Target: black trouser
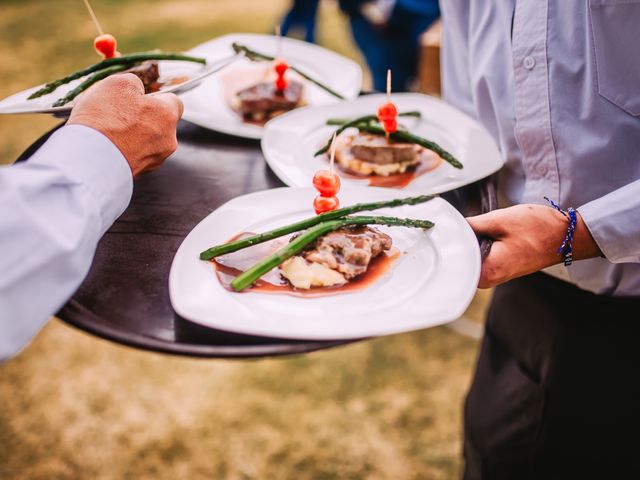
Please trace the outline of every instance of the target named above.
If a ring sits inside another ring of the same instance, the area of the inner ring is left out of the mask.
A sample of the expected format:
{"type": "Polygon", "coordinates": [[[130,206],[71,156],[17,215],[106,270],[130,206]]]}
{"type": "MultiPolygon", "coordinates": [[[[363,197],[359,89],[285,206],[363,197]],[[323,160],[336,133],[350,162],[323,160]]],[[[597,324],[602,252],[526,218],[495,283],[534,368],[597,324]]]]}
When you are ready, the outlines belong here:
{"type": "Polygon", "coordinates": [[[581,479],[588,478],[617,479],[640,478],[640,297],[622,298],[595,295],[539,272],[496,288],[488,315],[487,324],[474,379],[465,404],[465,427],[464,454],[466,459],[465,480],[488,479],[581,479]]]}

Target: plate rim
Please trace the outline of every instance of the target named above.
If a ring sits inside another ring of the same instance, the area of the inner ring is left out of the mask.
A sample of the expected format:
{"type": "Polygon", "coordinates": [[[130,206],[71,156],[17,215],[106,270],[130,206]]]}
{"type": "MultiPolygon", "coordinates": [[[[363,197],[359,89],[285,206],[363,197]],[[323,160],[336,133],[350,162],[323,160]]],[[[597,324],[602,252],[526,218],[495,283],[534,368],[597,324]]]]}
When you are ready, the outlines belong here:
{"type": "MultiPolygon", "coordinates": [[[[0,99],[0,115],[20,115],[43,114],[51,114],[55,116],[62,116],[69,115],[74,105],[74,101],[59,107],[47,107],[28,109],[3,109],[2,103],[20,95],[26,95],[43,87],[47,82],[38,85],[29,87],[0,99]]],[[[196,87],[203,80],[202,76],[206,74],[211,69],[217,68],[217,64],[213,63],[210,65],[203,65],[204,68],[192,78],[183,83],[172,85],[165,89],[147,94],[147,95],[161,93],[174,93],[178,94],[196,87]]],[[[169,62],[166,60],[158,60],[158,62],[169,62]]],[[[28,101],[25,97],[24,101],[28,101]]],[[[187,52],[181,52],[186,54],[187,52]]]]}
{"type": "MultiPolygon", "coordinates": [[[[447,201],[440,196],[432,201],[441,202],[448,212],[456,217],[463,229],[466,240],[472,245],[474,262],[471,274],[473,287],[469,287],[467,298],[449,309],[444,317],[435,322],[418,327],[412,327],[388,328],[378,333],[340,334],[320,334],[316,333],[306,336],[284,332],[274,333],[259,329],[253,330],[241,327],[237,329],[227,323],[223,325],[216,325],[210,321],[194,317],[189,310],[184,309],[180,299],[176,299],[177,284],[179,280],[176,265],[188,246],[188,240],[195,230],[211,217],[216,215],[219,210],[236,202],[246,202],[248,197],[276,194],[280,191],[289,191],[293,190],[309,192],[310,188],[302,187],[279,187],[281,188],[260,190],[233,198],[221,205],[198,222],[185,237],[176,251],[172,261],[168,280],[169,294],[171,305],[176,313],[187,320],[208,328],[256,336],[294,340],[315,340],[319,341],[342,340],[351,340],[389,335],[428,328],[445,324],[455,320],[463,314],[471,302],[477,289],[476,285],[480,277],[481,261],[480,249],[475,235],[463,216],[447,201]]],[[[365,188],[369,190],[373,188],[382,194],[391,196],[389,190],[372,187],[354,187],[354,190],[365,188]]],[[[415,315],[416,318],[425,315],[415,315]]]]}
{"type": "MultiPolygon", "coordinates": [[[[185,107],[182,119],[203,128],[236,137],[256,140],[260,140],[263,136],[265,130],[265,126],[254,126],[255,130],[240,132],[236,129],[232,128],[218,127],[214,128],[206,125],[199,119],[199,115],[189,110],[185,104],[185,107]]],[[[363,75],[363,71],[361,65],[354,60],[330,49],[320,45],[289,37],[283,37],[283,41],[315,50],[322,51],[351,64],[355,67],[355,71],[357,75],[357,86],[355,95],[351,98],[347,95],[346,101],[354,99],[358,97],[362,87],[363,75]]],[[[251,32],[236,32],[226,34],[206,41],[199,44],[186,51],[186,53],[197,53],[197,50],[205,45],[224,41],[236,37],[251,37],[257,40],[267,38],[273,38],[276,36],[268,34],[251,32]]],[[[337,102],[345,101],[337,99],[337,102]]],[[[294,109],[306,108],[307,106],[294,109]]]]}
{"type": "MultiPolygon", "coordinates": [[[[462,110],[438,97],[418,92],[398,92],[392,96],[403,98],[416,98],[425,99],[453,112],[478,129],[491,142],[491,146],[494,150],[496,162],[492,167],[482,172],[482,175],[478,174],[452,187],[439,186],[431,187],[428,191],[411,189],[411,184],[404,188],[390,189],[397,192],[398,196],[409,196],[423,193],[438,194],[468,185],[487,177],[499,171],[505,164],[505,160],[500,151],[499,146],[486,127],[477,120],[462,110]]],[[[300,187],[274,157],[274,152],[267,145],[274,133],[274,125],[287,120],[292,116],[303,115],[316,109],[322,109],[330,105],[323,105],[315,106],[309,105],[283,114],[270,120],[265,124],[264,133],[261,138],[261,150],[269,167],[284,184],[290,187],[300,187]]],[[[373,94],[361,95],[355,98],[343,102],[352,102],[365,101],[361,99],[384,97],[384,93],[375,93],[373,94]]],[[[349,182],[350,186],[356,184],[349,182]]]]}

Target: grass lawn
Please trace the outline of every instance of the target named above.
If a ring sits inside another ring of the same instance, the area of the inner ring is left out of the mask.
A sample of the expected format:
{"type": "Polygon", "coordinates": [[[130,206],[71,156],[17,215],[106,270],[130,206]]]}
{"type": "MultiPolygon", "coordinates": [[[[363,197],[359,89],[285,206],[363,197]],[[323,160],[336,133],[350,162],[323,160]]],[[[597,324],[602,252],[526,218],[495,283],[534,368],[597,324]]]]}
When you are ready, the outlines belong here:
{"type": "MultiPolygon", "coordinates": [[[[441,328],[383,338],[295,358],[242,361],[190,360],[137,351],[94,338],[53,320],[21,355],[0,367],[0,479],[184,479],[455,479],[460,473],[460,441],[462,401],[471,373],[478,342],[441,328]]],[[[65,73],[96,60],[90,43],[96,34],[80,0],[1,0],[0,13],[0,97],[65,73]]],[[[221,34],[237,31],[268,32],[289,4],[284,0],[193,0],[167,1],[93,0],[93,4],[106,30],[117,35],[122,52],[160,47],[169,50],[184,49],[221,34]]],[[[0,117],[0,163],[8,163],[57,120],[42,116],[0,117]]],[[[359,60],[345,22],[332,2],[323,2],[319,36],[322,44],[359,60]]],[[[475,303],[469,314],[480,319],[485,297],[475,303]]]]}

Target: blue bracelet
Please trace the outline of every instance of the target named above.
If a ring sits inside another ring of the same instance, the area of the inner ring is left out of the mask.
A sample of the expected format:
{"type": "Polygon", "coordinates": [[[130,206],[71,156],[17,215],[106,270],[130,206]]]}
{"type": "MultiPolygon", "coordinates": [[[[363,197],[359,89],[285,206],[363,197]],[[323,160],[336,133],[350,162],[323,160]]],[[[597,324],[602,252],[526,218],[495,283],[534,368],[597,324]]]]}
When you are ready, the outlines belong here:
{"type": "Polygon", "coordinates": [[[551,205],[554,208],[564,215],[565,217],[569,219],[569,224],[567,233],[562,243],[557,252],[558,255],[564,255],[564,265],[568,266],[572,264],[572,245],[573,237],[577,222],[577,217],[576,212],[571,206],[566,211],[562,210],[557,204],[548,198],[544,197],[551,205]]]}

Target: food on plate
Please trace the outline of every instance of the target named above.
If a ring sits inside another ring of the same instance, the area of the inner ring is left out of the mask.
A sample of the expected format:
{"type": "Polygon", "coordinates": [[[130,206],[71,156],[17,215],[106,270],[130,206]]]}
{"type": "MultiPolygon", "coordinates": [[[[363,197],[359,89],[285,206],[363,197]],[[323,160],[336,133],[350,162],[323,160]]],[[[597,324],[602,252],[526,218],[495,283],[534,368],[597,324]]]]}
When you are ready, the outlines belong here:
{"type": "Polygon", "coordinates": [[[48,83],[27,97],[31,100],[53,92],[63,85],[79,79],[84,79],[81,83],[53,103],[54,107],[62,106],[72,101],[75,97],[95,83],[113,74],[131,70],[142,79],[146,89],[152,90],[154,84],[158,82],[158,78],[152,81],[154,74],[158,72],[158,65],[155,61],[178,61],[193,62],[205,65],[207,59],[177,53],[156,51],[151,51],[111,57],[57,80],[48,83]]]}
{"type": "MultiPolygon", "coordinates": [[[[376,173],[382,175],[406,171],[411,165],[415,165],[421,154],[427,150],[432,152],[455,168],[462,169],[463,165],[450,153],[436,143],[411,133],[398,124],[397,129],[393,132],[386,132],[376,115],[367,115],[352,120],[338,119],[331,119],[327,120],[327,125],[341,125],[334,133],[338,136],[339,145],[336,150],[336,162],[347,170],[353,169],[353,173],[363,175],[376,173]],[[348,129],[358,130],[354,133],[341,134],[348,129]]],[[[314,154],[317,156],[326,153],[329,149],[331,139],[314,154]]],[[[420,112],[402,112],[398,117],[421,117],[420,112]]]]}
{"type": "MultiPolygon", "coordinates": [[[[376,113],[352,119],[329,119],[326,124],[339,126],[332,136],[338,135],[335,158],[336,162],[343,172],[355,177],[370,177],[369,185],[404,188],[415,177],[439,166],[443,159],[456,168],[463,168],[462,164],[450,153],[434,142],[410,133],[400,122],[400,117],[422,117],[419,111],[398,112],[396,105],[390,100],[391,71],[387,72],[387,101],[379,106],[376,113]]],[[[328,151],[332,141],[330,140],[316,152],[315,156],[321,155],[328,151]]]]}
{"type": "Polygon", "coordinates": [[[300,82],[290,81],[285,89],[279,91],[273,81],[264,81],[241,90],[236,93],[231,106],[241,114],[245,120],[254,122],[263,123],[276,116],[291,110],[303,104],[303,86],[300,82]]]}
{"type": "Polygon", "coordinates": [[[231,98],[231,107],[242,115],[243,119],[247,121],[262,124],[274,117],[304,104],[303,94],[305,89],[301,82],[286,79],[286,73],[289,68],[288,64],[283,60],[276,60],[273,66],[274,79],[262,80],[238,91],[231,98]]]}
{"type": "Polygon", "coordinates": [[[328,287],[345,284],[350,280],[366,272],[371,261],[379,255],[391,249],[392,245],[392,240],[390,236],[378,230],[368,226],[349,226],[331,232],[319,238],[310,244],[301,252],[282,263],[279,268],[281,273],[295,288],[306,289],[313,287],[328,287]]]}
{"type": "Polygon", "coordinates": [[[200,253],[200,259],[210,261],[218,257],[298,232],[286,243],[249,268],[239,272],[230,283],[230,288],[238,292],[249,288],[271,270],[278,268],[283,278],[287,279],[293,288],[305,290],[347,284],[368,271],[375,259],[392,248],[392,241],[390,236],[370,226],[377,225],[430,229],[435,225],[431,221],[381,216],[357,216],[353,213],[423,203],[435,197],[428,195],[395,200],[355,205],[327,212],[268,232],[239,239],[209,249],[200,253]]]}
{"type": "Polygon", "coordinates": [[[137,76],[143,83],[146,93],[159,90],[159,85],[158,81],[160,76],[158,62],[156,61],[146,61],[124,71],[126,73],[131,73],[137,76]]]}
{"type": "MultiPolygon", "coordinates": [[[[238,54],[242,54],[248,59],[254,62],[258,62],[262,61],[271,62],[275,60],[275,57],[255,51],[244,45],[234,42],[232,45],[233,50],[238,54]]],[[[328,86],[309,75],[302,70],[293,65],[287,67],[304,79],[314,84],[333,96],[341,100],[345,100],[345,97],[328,86]]]]}

